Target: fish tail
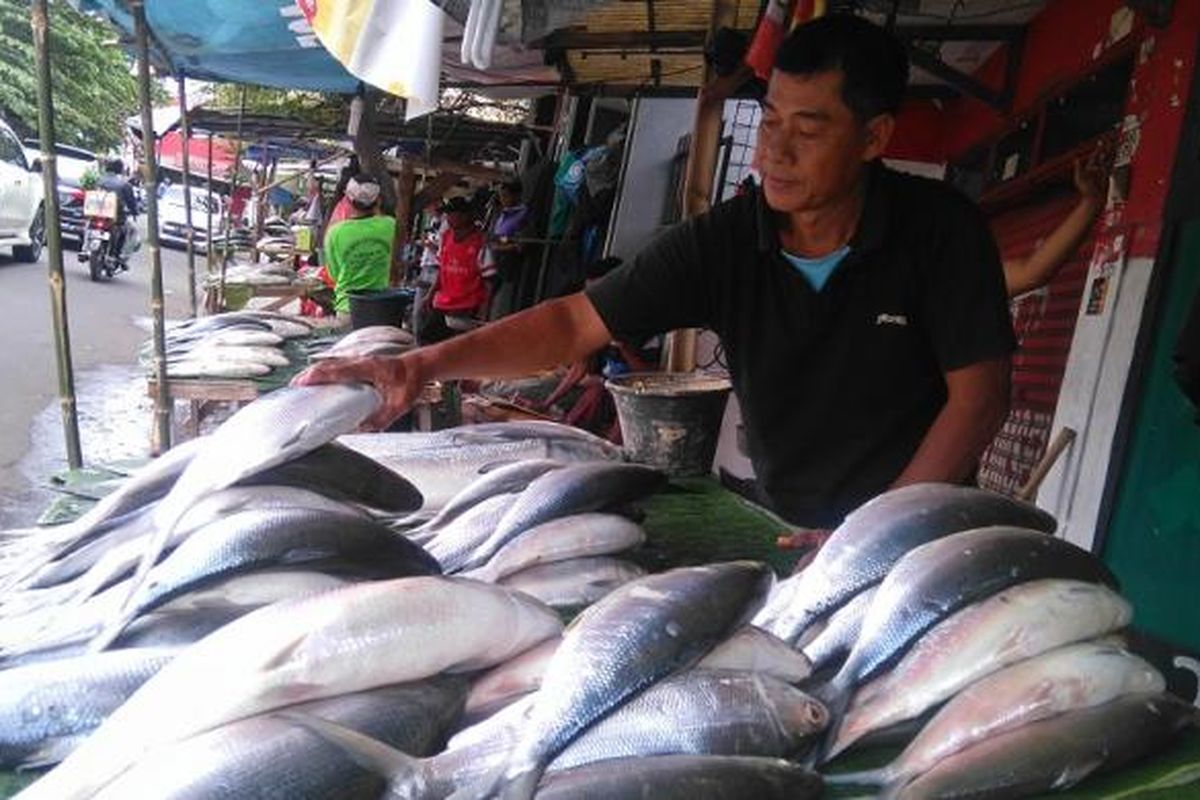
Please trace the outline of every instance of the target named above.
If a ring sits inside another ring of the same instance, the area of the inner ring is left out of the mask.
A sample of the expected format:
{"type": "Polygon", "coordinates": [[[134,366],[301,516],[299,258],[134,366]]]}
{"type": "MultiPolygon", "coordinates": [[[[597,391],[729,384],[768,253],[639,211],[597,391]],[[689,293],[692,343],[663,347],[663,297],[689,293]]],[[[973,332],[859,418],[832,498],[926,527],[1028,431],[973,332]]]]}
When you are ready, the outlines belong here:
{"type": "MultiPolygon", "coordinates": [[[[300,726],[322,739],[344,751],[348,757],[360,766],[387,778],[393,787],[410,784],[420,772],[422,761],[361,733],[310,714],[295,712],[288,712],[275,715],[300,726]]],[[[401,792],[393,791],[394,795],[400,796],[401,792]]]]}

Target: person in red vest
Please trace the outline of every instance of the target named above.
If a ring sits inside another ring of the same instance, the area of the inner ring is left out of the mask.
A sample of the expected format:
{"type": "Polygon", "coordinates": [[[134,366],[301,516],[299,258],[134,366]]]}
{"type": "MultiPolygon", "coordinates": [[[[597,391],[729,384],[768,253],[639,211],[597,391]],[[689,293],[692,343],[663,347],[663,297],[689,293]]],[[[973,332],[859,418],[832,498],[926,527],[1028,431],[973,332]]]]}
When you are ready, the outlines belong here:
{"type": "Polygon", "coordinates": [[[442,341],[461,331],[474,327],[471,321],[481,319],[488,303],[488,290],[482,272],[482,256],[487,243],[484,233],[477,225],[473,208],[466,198],[454,197],[445,202],[442,207],[448,227],[442,235],[439,251],[439,271],[430,293],[432,309],[425,316],[417,338],[423,343],[442,341]]]}

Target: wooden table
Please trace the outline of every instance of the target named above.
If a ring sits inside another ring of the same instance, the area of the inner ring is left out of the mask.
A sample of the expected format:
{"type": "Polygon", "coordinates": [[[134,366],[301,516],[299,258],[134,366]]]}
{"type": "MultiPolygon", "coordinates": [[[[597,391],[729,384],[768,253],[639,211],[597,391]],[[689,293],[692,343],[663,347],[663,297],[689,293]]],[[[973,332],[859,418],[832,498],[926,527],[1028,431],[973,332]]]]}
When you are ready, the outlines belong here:
{"type": "MultiPolygon", "coordinates": [[[[216,403],[229,403],[246,404],[279,386],[248,379],[184,378],[168,380],[168,395],[172,401],[181,400],[189,403],[189,414],[182,420],[180,431],[185,439],[194,438],[199,435],[201,422],[216,403]]],[[[432,431],[432,407],[442,402],[443,394],[442,385],[437,381],[426,386],[413,406],[414,429],[421,431],[432,431]]],[[[151,377],[147,382],[147,396],[156,397],[157,381],[151,377]]]]}

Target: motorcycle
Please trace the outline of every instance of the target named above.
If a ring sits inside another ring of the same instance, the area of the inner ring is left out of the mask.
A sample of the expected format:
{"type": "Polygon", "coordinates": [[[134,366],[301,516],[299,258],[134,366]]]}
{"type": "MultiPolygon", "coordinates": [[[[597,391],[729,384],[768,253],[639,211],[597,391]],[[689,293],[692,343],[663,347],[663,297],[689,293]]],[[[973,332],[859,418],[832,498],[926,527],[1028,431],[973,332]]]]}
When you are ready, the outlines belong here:
{"type": "Polygon", "coordinates": [[[90,279],[97,282],[104,278],[110,279],[119,273],[128,270],[126,258],[130,248],[130,232],[122,229],[122,225],[119,221],[119,199],[115,193],[103,190],[88,190],[84,196],[84,229],[78,259],[87,264],[90,279]],[[121,247],[116,245],[121,239],[121,247]]]}

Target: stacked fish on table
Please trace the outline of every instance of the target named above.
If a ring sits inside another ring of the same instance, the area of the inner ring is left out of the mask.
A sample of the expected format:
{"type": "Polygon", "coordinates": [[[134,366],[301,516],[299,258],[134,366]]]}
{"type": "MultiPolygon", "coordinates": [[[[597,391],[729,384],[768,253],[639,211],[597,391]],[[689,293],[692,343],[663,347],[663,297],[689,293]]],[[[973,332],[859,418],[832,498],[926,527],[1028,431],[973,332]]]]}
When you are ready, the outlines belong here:
{"type": "Polygon", "coordinates": [[[890,491],[848,516],[805,572],[778,582],[765,565],[741,560],[648,574],[615,557],[643,543],[635,505],[666,483],[658,471],[622,461],[619,450],[583,432],[547,423],[480,425],[427,434],[351,434],[379,405],[375,390],[360,386],[285,388],[248,405],[210,435],[173,449],[73,523],[36,532],[9,531],[0,542],[0,758],[7,765],[59,765],[25,790],[23,798],[486,798],[805,798],[821,796],[823,780],[867,786],[890,798],[1013,797],[1064,786],[1164,746],[1195,718],[1193,708],[1163,692],[1163,676],[1120,642],[1132,611],[1095,557],[1053,536],[1054,520],[1026,504],[974,489],[929,484],[890,491]],[[868,772],[837,775],[837,755],[899,731],[908,744],[892,763],[868,772]],[[582,611],[564,630],[560,609],[582,611]]]}
{"type": "Polygon", "coordinates": [[[316,361],[334,358],[346,358],[399,355],[416,347],[415,339],[411,333],[393,325],[374,325],[359,328],[332,341],[314,341],[309,349],[309,360],[316,361]]]}
{"type": "MultiPolygon", "coordinates": [[[[298,317],[263,311],[241,311],[196,318],[169,327],[165,335],[167,374],[174,378],[249,378],[265,376],[276,368],[289,366],[290,362],[282,347],[286,340],[312,335],[312,325],[298,317]]],[[[152,343],[147,342],[142,348],[139,358],[147,368],[152,368],[152,343]]]]}
{"type": "Polygon", "coordinates": [[[780,583],[754,622],[796,646],[818,673],[808,688],[827,705],[832,722],[811,761],[823,766],[848,749],[875,741],[905,741],[908,745],[892,764],[866,772],[837,775],[835,761],[829,768],[833,782],[873,786],[883,798],[1017,797],[1070,787],[1088,775],[1161,749],[1179,730],[1196,722],[1195,709],[1164,691],[1165,681],[1153,666],[1126,650],[1117,632],[1131,622],[1132,608],[1117,592],[1115,578],[1095,556],[1053,535],[1054,519],[1031,507],[978,489],[919,484],[883,494],[848,516],[806,570],[780,583]]]}

